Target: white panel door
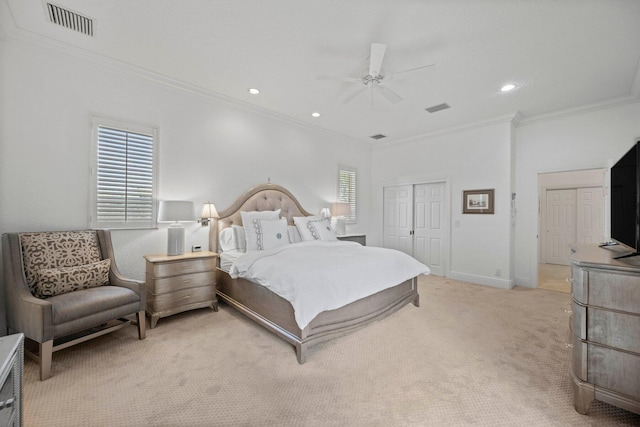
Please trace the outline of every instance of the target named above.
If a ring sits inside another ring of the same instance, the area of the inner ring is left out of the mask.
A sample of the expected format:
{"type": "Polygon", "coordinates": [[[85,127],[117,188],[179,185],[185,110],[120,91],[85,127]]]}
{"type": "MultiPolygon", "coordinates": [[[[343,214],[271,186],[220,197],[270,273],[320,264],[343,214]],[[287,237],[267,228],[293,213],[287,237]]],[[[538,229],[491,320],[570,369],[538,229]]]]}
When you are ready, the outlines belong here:
{"type": "Polygon", "coordinates": [[[413,241],[411,233],[413,222],[413,185],[404,185],[402,186],[385,187],[383,191],[384,208],[383,219],[384,224],[383,247],[399,250],[413,256],[413,241]]]}
{"type": "Polygon", "coordinates": [[[567,190],[547,190],[547,213],[546,217],[547,231],[547,250],[546,255],[547,263],[565,265],[569,265],[570,244],[576,243],[576,201],[577,189],[569,189],[567,190]]]}
{"type": "Polygon", "coordinates": [[[436,183],[432,184],[422,184],[414,186],[414,257],[426,265],[431,269],[432,274],[439,275],[444,275],[444,238],[445,234],[444,225],[445,187],[444,183],[436,183]]]}
{"type": "Polygon", "coordinates": [[[594,187],[592,188],[579,188],[577,191],[577,204],[576,237],[577,243],[600,243],[604,241],[603,222],[603,189],[600,187],[594,187]]]}

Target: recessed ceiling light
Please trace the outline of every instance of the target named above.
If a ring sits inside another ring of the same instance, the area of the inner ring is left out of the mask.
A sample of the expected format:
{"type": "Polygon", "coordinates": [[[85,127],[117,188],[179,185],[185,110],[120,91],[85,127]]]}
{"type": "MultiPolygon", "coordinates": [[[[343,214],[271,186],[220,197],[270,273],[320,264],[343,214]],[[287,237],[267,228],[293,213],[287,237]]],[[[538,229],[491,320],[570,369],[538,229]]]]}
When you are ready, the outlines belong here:
{"type": "Polygon", "coordinates": [[[260,92],[260,90],[256,88],[249,88],[248,90],[250,94],[255,95],[259,94],[260,92]]]}
{"type": "Polygon", "coordinates": [[[312,112],[314,113],[311,113],[311,116],[315,118],[320,117],[320,113],[316,112],[312,112]]]}
{"type": "Polygon", "coordinates": [[[516,88],[516,85],[512,83],[508,83],[510,84],[506,84],[500,88],[502,92],[507,92],[512,90],[516,88]]]}

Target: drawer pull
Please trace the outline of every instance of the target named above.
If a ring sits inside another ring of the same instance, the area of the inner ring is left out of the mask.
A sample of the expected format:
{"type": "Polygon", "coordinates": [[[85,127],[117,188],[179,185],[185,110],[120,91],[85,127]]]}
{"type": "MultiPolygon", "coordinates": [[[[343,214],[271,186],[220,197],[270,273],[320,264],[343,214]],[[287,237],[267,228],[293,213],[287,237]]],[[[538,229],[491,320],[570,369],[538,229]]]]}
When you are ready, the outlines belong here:
{"type": "Polygon", "coordinates": [[[190,295],[186,295],[182,298],[185,299],[187,299],[191,297],[190,295]]]}
{"type": "Polygon", "coordinates": [[[565,279],[567,283],[573,284],[574,282],[574,281],[571,277],[571,279],[569,278],[567,278],[565,279]]]}

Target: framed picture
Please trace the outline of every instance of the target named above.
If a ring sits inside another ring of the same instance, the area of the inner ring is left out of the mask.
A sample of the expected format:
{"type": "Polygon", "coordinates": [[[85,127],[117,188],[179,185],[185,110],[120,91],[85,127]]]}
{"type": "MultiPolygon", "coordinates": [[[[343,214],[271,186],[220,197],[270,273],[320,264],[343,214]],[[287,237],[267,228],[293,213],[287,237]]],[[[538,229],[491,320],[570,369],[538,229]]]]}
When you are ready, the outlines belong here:
{"type": "Polygon", "coordinates": [[[484,190],[463,190],[463,214],[494,214],[494,189],[488,189],[484,190]]]}

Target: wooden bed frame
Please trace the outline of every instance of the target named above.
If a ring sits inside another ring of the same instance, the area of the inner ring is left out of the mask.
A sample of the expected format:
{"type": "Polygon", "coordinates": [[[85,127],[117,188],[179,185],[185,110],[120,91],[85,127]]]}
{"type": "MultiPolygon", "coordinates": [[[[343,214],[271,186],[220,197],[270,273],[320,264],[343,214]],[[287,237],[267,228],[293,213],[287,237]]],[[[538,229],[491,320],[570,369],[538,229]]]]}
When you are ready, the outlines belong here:
{"type": "MultiPolygon", "coordinates": [[[[218,267],[216,272],[217,282],[217,293],[220,299],[291,344],[295,347],[298,361],[302,365],[306,360],[307,350],[312,345],[347,333],[390,315],[409,303],[419,306],[419,297],[416,277],[337,309],[323,312],[314,318],[306,328],[300,329],[295,320],[293,307],[288,301],[262,286],[242,278],[232,279],[229,274],[218,267]]],[[[212,227],[211,247],[218,251],[218,233],[225,228],[234,225],[242,225],[240,211],[260,211],[281,209],[281,217],[286,218],[289,225],[293,225],[293,216],[311,216],[288,190],[275,184],[263,184],[252,188],[245,193],[229,208],[219,213],[217,226],[212,227]]]]}

